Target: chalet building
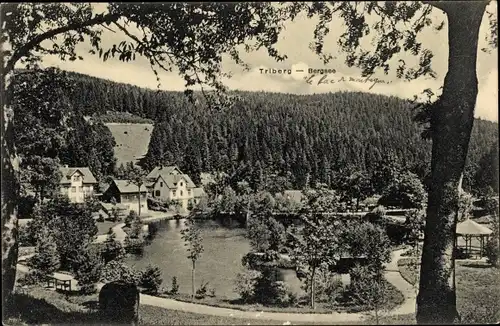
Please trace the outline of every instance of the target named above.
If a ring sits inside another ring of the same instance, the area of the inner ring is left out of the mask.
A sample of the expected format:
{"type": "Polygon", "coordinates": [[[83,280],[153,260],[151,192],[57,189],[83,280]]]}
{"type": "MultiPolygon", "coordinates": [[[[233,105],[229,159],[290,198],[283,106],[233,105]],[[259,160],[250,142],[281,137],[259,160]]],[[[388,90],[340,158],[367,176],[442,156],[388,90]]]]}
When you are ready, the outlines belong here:
{"type": "Polygon", "coordinates": [[[60,193],[63,195],[68,197],[71,202],[76,203],[83,203],[85,200],[85,198],[93,195],[98,183],[94,176],[88,167],[69,167],[66,165],[60,168],[62,176],[60,182],[60,193]]]}
{"type": "Polygon", "coordinates": [[[203,189],[196,186],[188,175],[183,173],[177,166],[157,166],[146,177],[148,181],[147,187],[153,198],[159,199],[165,201],[175,201],[179,203],[182,210],[188,210],[190,204],[194,205],[198,203],[202,197],[206,195],[203,189]]]}
{"type": "Polygon", "coordinates": [[[113,197],[116,202],[120,206],[127,207],[129,211],[133,210],[142,216],[148,212],[147,199],[147,194],[148,190],[143,185],[141,188],[140,193],[137,185],[136,185],[127,180],[114,180],[103,194],[102,199],[109,202],[113,197]],[[139,209],[139,195],[140,197],[140,212],[139,209]]]}

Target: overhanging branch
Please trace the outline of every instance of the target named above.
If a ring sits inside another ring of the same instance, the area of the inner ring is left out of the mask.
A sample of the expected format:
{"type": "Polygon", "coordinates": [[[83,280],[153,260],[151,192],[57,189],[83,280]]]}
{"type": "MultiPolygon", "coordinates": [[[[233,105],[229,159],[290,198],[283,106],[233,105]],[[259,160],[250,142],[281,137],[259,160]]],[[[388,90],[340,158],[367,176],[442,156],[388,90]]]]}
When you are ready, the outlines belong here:
{"type": "Polygon", "coordinates": [[[4,68],[3,74],[7,74],[13,70],[18,60],[25,56],[38,45],[45,40],[49,39],[55,36],[69,31],[76,30],[81,28],[116,21],[122,16],[115,14],[108,14],[106,15],[99,15],[93,18],[83,22],[77,23],[73,23],[50,30],[35,37],[24,45],[15,51],[12,56],[8,61],[4,68]]]}

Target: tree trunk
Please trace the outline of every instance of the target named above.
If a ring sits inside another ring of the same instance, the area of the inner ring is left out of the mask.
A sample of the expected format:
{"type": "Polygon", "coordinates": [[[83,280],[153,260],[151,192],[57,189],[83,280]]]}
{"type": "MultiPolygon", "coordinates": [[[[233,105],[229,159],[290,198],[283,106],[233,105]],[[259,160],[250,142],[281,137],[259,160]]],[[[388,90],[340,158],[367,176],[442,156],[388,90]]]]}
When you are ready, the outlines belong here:
{"type": "MultiPolygon", "coordinates": [[[[2,73],[0,79],[1,94],[0,95],[0,105],[3,111],[1,115],[1,146],[2,168],[1,176],[2,180],[1,191],[2,211],[1,209],[2,227],[2,294],[3,308],[10,301],[15,282],[16,272],[16,267],[18,256],[18,230],[17,207],[19,192],[19,162],[14,143],[13,124],[13,112],[5,101],[6,87],[6,76],[2,73]]],[[[3,55],[0,60],[3,64],[3,55]]]]}
{"type": "Polygon", "coordinates": [[[195,291],[195,262],[193,259],[192,264],[192,299],[194,299],[195,291]]]}
{"type": "Polygon", "coordinates": [[[138,185],[139,194],[138,195],[138,216],[142,215],[141,214],[141,193],[140,191],[141,185],[138,185]]]}
{"type": "Polygon", "coordinates": [[[313,266],[311,274],[311,291],[310,295],[311,307],[313,309],[315,309],[315,285],[315,274],[316,270],[313,266]]]}
{"type": "Polygon", "coordinates": [[[449,48],[448,71],[444,81],[444,89],[438,105],[432,113],[431,125],[432,133],[432,156],[431,167],[432,183],[429,193],[418,298],[417,299],[417,320],[418,324],[437,323],[453,323],[457,317],[454,274],[455,264],[453,256],[458,209],[459,186],[466,159],[471,131],[474,120],[474,109],[478,91],[476,71],[476,64],[478,44],[478,33],[487,2],[455,2],[451,4],[439,1],[435,6],[446,12],[448,20],[448,36],[449,48]]]}

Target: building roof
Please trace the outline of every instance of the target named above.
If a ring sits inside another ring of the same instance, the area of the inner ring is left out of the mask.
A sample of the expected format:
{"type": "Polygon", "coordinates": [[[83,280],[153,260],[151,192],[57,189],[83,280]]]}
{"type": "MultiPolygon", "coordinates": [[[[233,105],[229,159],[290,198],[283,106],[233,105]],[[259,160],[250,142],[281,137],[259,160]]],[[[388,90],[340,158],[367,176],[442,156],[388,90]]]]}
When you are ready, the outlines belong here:
{"type": "Polygon", "coordinates": [[[183,174],[177,166],[157,166],[148,174],[146,178],[148,179],[152,179],[156,180],[160,174],[164,175],[168,175],[172,173],[173,171],[177,170],[179,174],[183,174]]]}
{"type": "Polygon", "coordinates": [[[184,174],[182,174],[174,175],[165,173],[161,173],[158,178],[157,181],[161,178],[166,184],[169,189],[175,189],[179,186],[178,185],[181,180],[185,180],[187,189],[188,188],[196,188],[196,186],[188,175],[184,174]]]}
{"type": "Polygon", "coordinates": [[[92,173],[88,167],[73,167],[62,166],[60,169],[62,176],[60,182],[60,184],[70,184],[71,182],[71,178],[75,172],[79,171],[83,176],[83,183],[89,184],[93,184],[97,183],[97,181],[92,173]]]}
{"type": "MultiPolygon", "coordinates": [[[[117,187],[120,193],[138,193],[138,186],[128,180],[113,180],[113,181],[117,187]]],[[[147,191],[146,187],[142,186],[140,192],[142,193],[147,192],[147,191]]]]}
{"type": "Polygon", "coordinates": [[[194,197],[202,197],[206,196],[206,193],[203,188],[199,187],[193,189],[194,197]]]}
{"type": "Polygon", "coordinates": [[[466,219],[466,220],[457,224],[456,233],[460,235],[488,235],[492,233],[493,231],[486,227],[470,219],[466,219]]]}

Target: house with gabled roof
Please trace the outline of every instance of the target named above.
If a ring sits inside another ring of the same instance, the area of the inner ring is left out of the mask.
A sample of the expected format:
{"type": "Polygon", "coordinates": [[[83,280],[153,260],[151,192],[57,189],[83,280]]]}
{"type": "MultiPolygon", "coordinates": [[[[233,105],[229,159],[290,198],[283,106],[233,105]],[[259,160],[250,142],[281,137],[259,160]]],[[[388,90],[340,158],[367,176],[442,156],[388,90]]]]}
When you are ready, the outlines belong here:
{"type": "Polygon", "coordinates": [[[103,194],[102,199],[105,201],[110,201],[113,197],[118,206],[122,206],[126,207],[129,211],[133,210],[138,214],[142,216],[148,212],[147,199],[147,195],[148,191],[146,187],[142,186],[139,192],[138,186],[128,180],[118,180],[114,179],[106,190],[103,194]],[[140,203],[140,209],[139,206],[139,201],[140,203]]]}
{"type": "Polygon", "coordinates": [[[83,203],[86,198],[93,195],[98,184],[96,179],[88,167],[69,167],[65,165],[59,168],[62,175],[59,183],[60,185],[60,193],[63,195],[68,197],[71,202],[76,203],[83,203]]]}
{"type": "Polygon", "coordinates": [[[188,206],[197,204],[199,201],[205,194],[202,188],[198,188],[187,174],[185,174],[176,166],[157,166],[147,175],[148,187],[152,197],[165,201],[171,201],[178,202],[181,209],[185,211],[190,207],[188,206]]]}

